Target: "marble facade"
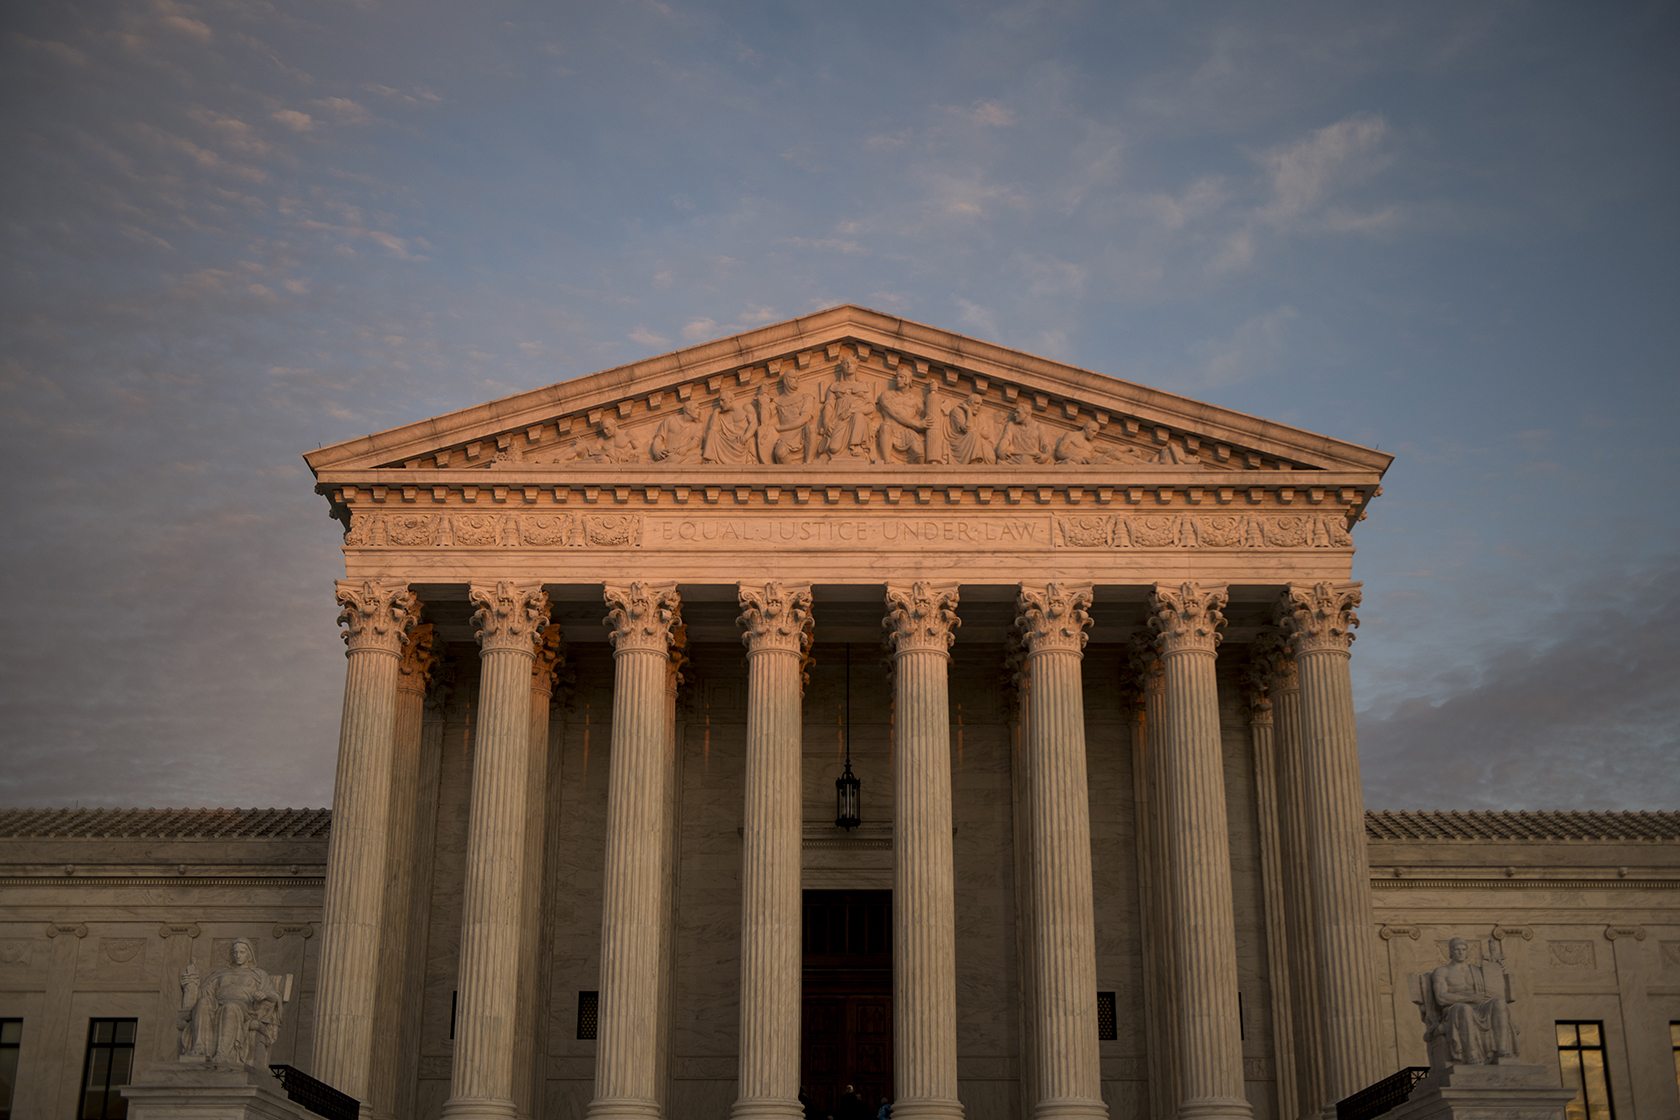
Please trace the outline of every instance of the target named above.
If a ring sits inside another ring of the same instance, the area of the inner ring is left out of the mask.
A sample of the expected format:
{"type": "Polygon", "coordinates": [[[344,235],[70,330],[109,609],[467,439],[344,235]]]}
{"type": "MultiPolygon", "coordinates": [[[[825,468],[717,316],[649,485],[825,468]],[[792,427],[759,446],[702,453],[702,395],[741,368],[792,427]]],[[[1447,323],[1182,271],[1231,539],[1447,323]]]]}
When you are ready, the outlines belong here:
{"type": "MultiPolygon", "coordinates": [[[[201,906],[243,930],[258,920],[310,930],[300,1006],[271,1052],[358,1097],[370,1117],[799,1117],[802,890],[892,891],[892,1076],[900,1117],[1310,1117],[1412,1057],[1393,984],[1408,941],[1487,924],[1481,895],[1505,888],[1457,885],[1480,857],[1474,844],[1439,869],[1442,897],[1388,890],[1361,803],[1348,662],[1361,589],[1351,581],[1352,531],[1380,490],[1385,454],[854,307],[841,307],[307,454],[318,488],[346,529],[341,604],[348,665],[331,841],[316,837],[303,895],[263,882],[247,906],[201,906]],[[866,809],[855,832],[833,826],[834,784],[847,743],[866,809]],[[1098,992],[1113,993],[1113,1038],[1100,1037],[1098,992]],[[584,992],[598,995],[593,1039],[578,1029],[584,992]]],[[[1674,838],[1618,857],[1646,869],[1607,920],[1677,940],[1674,838]]],[[[23,873],[0,919],[75,925],[62,885],[23,873]]],[[[1641,972],[1614,981],[1649,1019],[1680,997],[1641,972]]],[[[186,919],[184,887],[152,894],[134,911],[186,919]]],[[[0,1015],[17,996],[0,963],[0,1015]]],[[[1512,865],[1550,867],[1550,847],[1512,865]]],[[[97,906],[122,905],[120,875],[97,906]]]]}

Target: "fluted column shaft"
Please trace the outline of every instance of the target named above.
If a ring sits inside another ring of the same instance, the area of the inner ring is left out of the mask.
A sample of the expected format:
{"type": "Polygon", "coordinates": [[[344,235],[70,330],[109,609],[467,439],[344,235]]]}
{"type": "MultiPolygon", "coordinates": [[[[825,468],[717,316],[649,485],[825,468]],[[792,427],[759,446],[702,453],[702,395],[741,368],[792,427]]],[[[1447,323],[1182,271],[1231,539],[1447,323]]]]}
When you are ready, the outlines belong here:
{"type": "Polygon", "coordinates": [[[1358,621],[1354,613],[1361,597],[1359,584],[1290,585],[1278,619],[1287,634],[1298,668],[1301,690],[1301,728],[1308,818],[1313,822],[1310,865],[1314,897],[1324,1051],[1325,1115],[1332,1114],[1335,1102],[1379,1079],[1377,999],[1370,949],[1372,914],[1362,794],[1348,653],[1358,621]]]}
{"type": "Polygon", "coordinates": [[[377,1003],[385,1024],[374,1033],[369,1103],[374,1120],[393,1120],[398,1106],[400,1054],[404,1033],[401,1020],[408,969],[409,917],[416,879],[420,768],[425,697],[434,660],[434,628],[430,624],[415,627],[402,649],[397,684],[393,758],[389,781],[388,836],[378,969],[377,1003]]]}
{"type": "Polygon", "coordinates": [[[338,581],[336,591],[347,649],[347,671],[323,907],[322,936],[313,1061],[314,1076],[363,1102],[364,1115],[368,1115],[381,916],[384,904],[392,761],[395,737],[396,691],[401,644],[415,624],[419,601],[402,582],[338,581]]]}
{"type": "Polygon", "coordinates": [[[924,1117],[961,1118],[964,1112],[957,1096],[955,954],[948,653],[957,625],[957,587],[918,583],[888,586],[884,624],[894,674],[894,878],[893,913],[895,1114],[907,1120],[924,1117]]]}
{"type": "Polygon", "coordinates": [[[1310,848],[1314,827],[1307,809],[1306,780],[1301,738],[1299,678],[1295,661],[1281,647],[1269,693],[1273,700],[1274,733],[1285,912],[1285,937],[1292,948],[1289,975],[1297,1065],[1296,1096],[1289,1117],[1317,1117],[1326,1102],[1323,1073],[1323,1048],[1315,929],[1316,909],[1313,897],[1310,848]]]}
{"type": "Polygon", "coordinates": [[[803,1114],[799,1100],[802,969],[801,845],[802,841],[801,744],[802,740],[801,661],[811,641],[811,593],[808,585],[766,584],[737,588],[749,668],[743,832],[739,1088],[731,1116],[798,1120],[803,1114]]]}
{"type": "Polygon", "coordinates": [[[528,980],[518,973],[529,765],[531,676],[537,641],[548,619],[549,602],[540,585],[499,582],[468,587],[481,651],[480,695],[470,802],[451,1095],[442,1110],[446,1120],[507,1120],[515,1115],[513,1088],[515,1021],[518,988],[528,980]]]}
{"type": "Polygon", "coordinates": [[[1173,910],[1173,973],[1179,1040],[1180,1118],[1247,1118],[1252,1114],[1243,1090],[1234,914],[1215,665],[1225,588],[1187,583],[1175,586],[1158,585],[1151,600],[1151,626],[1158,632],[1165,671],[1165,729],[1161,745],[1164,774],[1163,802],[1169,827],[1169,889],[1173,910]]]}
{"type": "Polygon", "coordinates": [[[1244,698],[1249,711],[1261,863],[1268,972],[1271,983],[1272,1036],[1276,1076],[1276,1095],[1280,1116],[1292,1115],[1298,1100],[1296,1051],[1297,1040],[1293,1027],[1293,987],[1290,979],[1298,964],[1291,961],[1291,944],[1287,937],[1287,895],[1283,878],[1282,824],[1278,798],[1273,706],[1269,693],[1273,664],[1270,646],[1259,642],[1243,675],[1244,698]]]}
{"type": "Polygon", "coordinates": [[[664,786],[669,772],[665,697],[672,637],[680,606],[674,584],[607,586],[605,593],[616,665],[608,788],[595,1096],[585,1114],[593,1120],[660,1117],[657,1077],[658,977],[664,890],[660,875],[666,827],[664,786]]]}
{"type": "Polygon", "coordinates": [[[1096,1012],[1095,939],[1088,792],[1081,673],[1082,652],[1089,622],[1090,588],[1051,583],[1042,589],[1020,587],[1017,624],[1025,643],[1032,690],[1026,733],[1031,760],[1031,808],[1037,1029],[1035,1054],[1039,1086],[1034,1118],[1107,1118],[1101,1098],[1096,1012]]]}
{"type": "MultiPolygon", "coordinates": [[[[530,978],[538,977],[543,908],[542,903],[549,752],[549,715],[553,694],[556,668],[564,656],[561,628],[553,624],[544,628],[536,644],[529,691],[529,731],[524,813],[525,822],[520,911],[518,975],[530,978]]],[[[520,983],[517,993],[514,1041],[513,1098],[518,1120],[529,1120],[539,1112],[542,1087],[540,1055],[537,1051],[538,1019],[545,1014],[549,993],[532,983],[520,983]]]]}
{"type": "Polygon", "coordinates": [[[1165,734],[1164,669],[1153,633],[1135,635],[1129,658],[1140,688],[1142,724],[1134,726],[1134,746],[1140,753],[1134,765],[1134,780],[1137,784],[1139,877],[1142,896],[1142,939],[1145,958],[1144,994],[1147,1017],[1151,1114],[1157,1120],[1172,1120],[1177,1114],[1180,1089],[1177,1056],[1178,1040],[1172,947],[1173,914],[1170,887],[1168,820],[1162,798],[1166,783],[1162,746],[1165,734]]]}

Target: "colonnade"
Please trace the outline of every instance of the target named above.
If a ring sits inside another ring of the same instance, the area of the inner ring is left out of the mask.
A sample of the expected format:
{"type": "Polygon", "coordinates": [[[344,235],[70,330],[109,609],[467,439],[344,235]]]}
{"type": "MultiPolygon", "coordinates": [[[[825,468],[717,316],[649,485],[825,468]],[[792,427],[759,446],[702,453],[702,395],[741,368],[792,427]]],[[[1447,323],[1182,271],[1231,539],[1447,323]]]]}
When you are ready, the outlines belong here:
{"type": "MultiPolygon", "coordinates": [[[[1145,916],[1146,1004],[1171,1037],[1150,1039],[1158,1116],[1248,1118],[1238,1020],[1236,932],[1215,664],[1227,595],[1223,585],[1157,584],[1149,597],[1148,636],[1133,643],[1144,706],[1137,751],[1142,875],[1155,904],[1145,916]]],[[[1375,996],[1365,943],[1370,909],[1348,662],[1358,584],[1286,587],[1259,684],[1276,698],[1276,736],[1266,735],[1266,765],[1275,765],[1276,844],[1284,861],[1305,870],[1279,898],[1289,936],[1303,941],[1285,997],[1296,1009],[1292,1068],[1304,1117],[1375,1079],[1375,996]]],[[[510,1120],[531,1115],[537,1091],[528,984],[537,957],[548,697],[564,646],[541,584],[497,581],[469,585],[482,664],[472,771],[449,1120],[510,1120]]],[[[394,1116],[398,1097],[395,1030],[374,1030],[375,1007],[413,984],[404,939],[383,916],[412,912],[413,764],[399,744],[415,737],[433,639],[405,582],[338,583],[349,659],[326,893],[314,1074],[362,1101],[364,1117],[394,1116]]],[[[1028,1081],[1034,1120],[1106,1117],[1099,1065],[1096,958],[1082,669],[1092,597],[1089,585],[1019,585],[1015,629],[1021,692],[1021,883],[1028,1081]]],[[[632,582],[603,589],[614,664],[593,1120],[654,1120],[665,1115],[662,1028],[667,1016],[676,741],[673,699],[685,639],[676,584],[632,582]]],[[[948,656],[959,623],[956,585],[889,583],[883,616],[894,688],[894,1117],[959,1120],[948,656]]],[[[743,828],[739,1078],[732,1118],[799,1120],[801,978],[801,712],[804,669],[816,623],[810,586],[771,581],[737,586],[749,670],[743,828]]]]}

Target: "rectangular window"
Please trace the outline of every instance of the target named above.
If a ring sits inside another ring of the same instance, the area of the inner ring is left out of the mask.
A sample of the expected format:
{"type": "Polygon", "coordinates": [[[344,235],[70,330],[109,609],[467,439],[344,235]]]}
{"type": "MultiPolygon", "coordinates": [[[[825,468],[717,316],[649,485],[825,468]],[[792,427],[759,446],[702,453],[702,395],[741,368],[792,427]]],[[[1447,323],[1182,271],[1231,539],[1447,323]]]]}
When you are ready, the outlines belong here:
{"type": "Polygon", "coordinates": [[[127,1100],[120,1094],[120,1088],[128,1084],[132,1073],[138,1020],[130,1019],[91,1019],[84,1070],[80,1120],[113,1120],[127,1116],[127,1100]]]}
{"type": "Polygon", "coordinates": [[[1117,1018],[1116,993],[1099,991],[1097,995],[1097,1013],[1099,1036],[1099,1041],[1110,1041],[1117,1040],[1117,1018]]]}
{"type": "Polygon", "coordinates": [[[1606,1072],[1602,1022],[1558,1021],[1556,1029],[1563,1087],[1575,1091],[1575,1098],[1566,1106],[1566,1120],[1613,1120],[1614,1115],[1606,1072]]]}
{"type": "Polygon", "coordinates": [[[579,991],[577,1005],[577,1040],[596,1040],[598,1023],[598,991],[579,991]]]}
{"type": "Polygon", "coordinates": [[[18,1069],[22,1024],[21,1018],[0,1019],[0,1120],[11,1120],[11,1111],[18,1069]]]}
{"type": "Polygon", "coordinates": [[[1680,1022],[1670,1022],[1670,1029],[1674,1063],[1676,1075],[1677,1094],[1680,1094],[1680,1022]]]}

